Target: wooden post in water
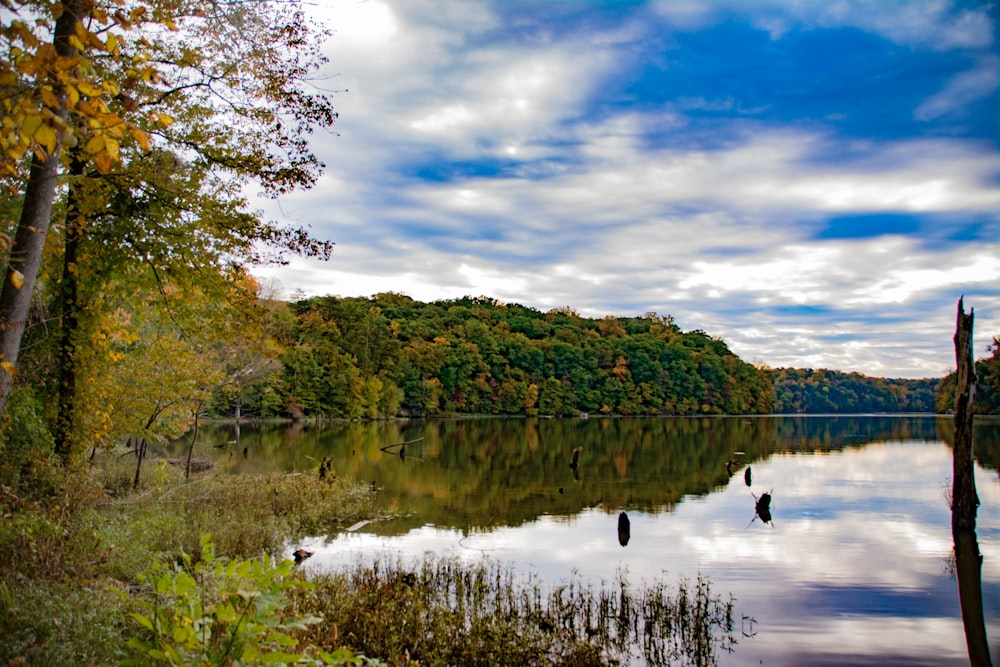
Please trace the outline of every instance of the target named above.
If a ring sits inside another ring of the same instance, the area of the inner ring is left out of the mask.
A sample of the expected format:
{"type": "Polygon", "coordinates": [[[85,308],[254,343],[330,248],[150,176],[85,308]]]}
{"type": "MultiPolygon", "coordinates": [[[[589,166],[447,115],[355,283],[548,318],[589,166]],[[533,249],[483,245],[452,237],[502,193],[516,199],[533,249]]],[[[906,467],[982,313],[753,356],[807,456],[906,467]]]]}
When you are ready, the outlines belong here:
{"type": "Polygon", "coordinates": [[[960,602],[970,662],[975,667],[992,665],[983,612],[981,573],[982,560],[975,531],[977,509],[979,501],[975,486],[973,452],[973,410],[976,378],[973,357],[973,332],[974,310],[964,313],[963,299],[959,298],[956,331],[954,338],[957,367],[954,415],[954,427],[952,511],[952,527],[960,602]]]}

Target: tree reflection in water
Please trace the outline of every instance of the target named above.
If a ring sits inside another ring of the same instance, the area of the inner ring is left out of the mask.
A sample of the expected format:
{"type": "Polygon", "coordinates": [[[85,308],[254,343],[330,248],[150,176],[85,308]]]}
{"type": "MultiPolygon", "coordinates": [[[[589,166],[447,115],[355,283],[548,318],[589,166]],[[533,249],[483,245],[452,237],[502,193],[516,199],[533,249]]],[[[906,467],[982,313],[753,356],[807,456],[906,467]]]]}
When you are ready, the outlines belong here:
{"type": "Polygon", "coordinates": [[[960,603],[970,662],[975,667],[992,665],[991,661],[983,611],[982,578],[981,573],[982,559],[976,534],[976,522],[979,500],[976,490],[973,457],[973,410],[976,376],[973,363],[972,340],[974,312],[965,313],[962,298],[958,300],[956,330],[954,340],[957,366],[954,417],[952,512],[952,527],[960,603]]]}
{"type": "Polygon", "coordinates": [[[981,571],[983,557],[980,552],[975,530],[953,530],[955,553],[955,562],[958,579],[959,597],[971,665],[975,667],[992,665],[983,610],[983,601],[981,571]]]}
{"type": "Polygon", "coordinates": [[[771,523],[773,527],[773,520],[770,506],[772,497],[770,492],[764,492],[759,498],[754,494],[755,506],[755,513],[750,525],[758,518],[765,524],[771,523]]]}
{"type": "MultiPolygon", "coordinates": [[[[734,664],[815,664],[850,650],[859,664],[947,661],[967,658],[956,589],[940,570],[940,559],[948,553],[947,512],[939,491],[954,426],[951,418],[908,416],[640,419],[492,419],[400,421],[253,426],[243,435],[256,456],[228,458],[210,445],[232,439],[232,426],[208,424],[203,445],[225,471],[254,472],[272,469],[315,472],[318,461],[330,456],[339,476],[379,482],[380,496],[399,518],[372,525],[327,547],[318,539],[308,567],[321,570],[357,553],[399,548],[444,553],[461,537],[474,536],[480,546],[534,567],[556,582],[569,562],[591,576],[608,576],[609,563],[623,559],[637,578],[708,571],[722,591],[735,593],[745,612],[760,620],[762,632],[725,661],[734,664]],[[894,529],[915,526],[915,539],[933,536],[934,551],[915,553],[912,567],[870,568],[882,553],[907,554],[894,529]],[[740,476],[752,464],[756,496],[776,485],[769,509],[778,527],[743,531],[757,504],[740,476]],[[381,447],[423,437],[420,447],[406,446],[424,461],[399,465],[398,448],[383,452],[381,447]],[[623,510],[630,519],[630,540],[626,549],[609,532],[623,510]],[[899,638],[888,644],[853,628],[877,627],[899,638]],[[858,519],[875,521],[880,528],[871,535],[853,535],[858,519]],[[576,472],[569,465],[576,446],[584,447],[576,472]]],[[[975,460],[993,476],[1000,465],[1000,421],[976,421],[975,460]]],[[[979,549],[990,558],[997,540],[996,490],[980,486],[979,549]]],[[[998,615],[996,566],[987,559],[981,566],[983,606],[991,639],[998,615]]],[[[957,545],[956,556],[979,551],[957,545]]]]}

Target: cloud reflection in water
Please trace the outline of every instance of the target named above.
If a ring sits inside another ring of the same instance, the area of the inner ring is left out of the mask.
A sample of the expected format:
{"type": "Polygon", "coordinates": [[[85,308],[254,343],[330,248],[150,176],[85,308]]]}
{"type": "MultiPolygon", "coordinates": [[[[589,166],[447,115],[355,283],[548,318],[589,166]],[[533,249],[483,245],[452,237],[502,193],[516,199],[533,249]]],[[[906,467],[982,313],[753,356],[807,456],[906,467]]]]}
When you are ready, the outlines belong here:
{"type": "MultiPolygon", "coordinates": [[[[362,533],[343,534],[327,543],[316,542],[311,568],[326,569],[382,551],[420,557],[424,552],[453,553],[471,560],[487,555],[557,582],[576,571],[593,581],[611,581],[622,566],[636,579],[709,577],[714,592],[734,594],[737,614],[755,618],[756,637],[741,639],[734,654],[721,656],[722,665],[875,664],[968,664],[955,580],[950,571],[952,544],[946,494],[951,474],[951,450],[943,444],[905,440],[834,452],[783,454],[754,462],[753,487],[748,490],[741,475],[733,477],[725,488],[705,496],[687,497],[671,511],[651,512],[625,507],[595,507],[571,516],[543,516],[524,525],[462,535],[459,531],[426,526],[392,538],[362,533]],[[754,520],[754,495],[771,492],[774,525],[754,520]],[[626,549],[621,546],[617,531],[620,511],[628,511],[630,534],[626,549]]],[[[1000,491],[996,473],[977,468],[977,481],[981,502],[978,531],[983,561],[985,611],[993,655],[1000,655],[1000,491]]]]}

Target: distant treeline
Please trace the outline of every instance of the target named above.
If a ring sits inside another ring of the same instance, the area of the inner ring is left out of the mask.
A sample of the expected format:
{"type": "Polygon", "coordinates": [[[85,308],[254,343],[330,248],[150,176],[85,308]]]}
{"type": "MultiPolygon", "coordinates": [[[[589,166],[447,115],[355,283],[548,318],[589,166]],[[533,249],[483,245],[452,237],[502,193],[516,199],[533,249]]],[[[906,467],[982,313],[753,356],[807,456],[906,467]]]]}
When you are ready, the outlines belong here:
{"type": "MultiPolygon", "coordinates": [[[[424,303],[393,292],[367,298],[315,297],[291,303],[272,323],[280,352],[267,364],[258,364],[236,391],[216,396],[215,413],[262,417],[382,418],[395,416],[620,414],[645,415],[813,413],[945,412],[950,409],[947,379],[888,379],[828,370],[755,367],[739,359],[722,340],[699,330],[683,332],[670,317],[650,312],[640,317],[587,318],[566,307],[545,312],[480,296],[424,303]]],[[[996,401],[1000,362],[995,352],[992,360],[980,361],[980,392],[977,396],[977,411],[998,413],[996,401]]]]}
{"type": "Polygon", "coordinates": [[[230,392],[216,410],[231,415],[236,401],[244,414],[374,418],[400,415],[423,416],[463,414],[529,415],[613,414],[630,415],[763,414],[773,411],[773,393],[769,372],[742,361],[719,339],[699,330],[684,332],[667,316],[585,318],[568,308],[543,311],[482,297],[423,303],[393,292],[366,298],[315,297],[290,304],[289,320],[278,334],[282,349],[273,373],[255,373],[236,396],[230,392]]]}
{"type": "Polygon", "coordinates": [[[798,369],[783,368],[773,371],[773,384],[775,392],[774,413],[801,413],[820,414],[928,412],[935,412],[935,397],[941,380],[937,378],[912,379],[889,379],[823,369],[798,369]]]}

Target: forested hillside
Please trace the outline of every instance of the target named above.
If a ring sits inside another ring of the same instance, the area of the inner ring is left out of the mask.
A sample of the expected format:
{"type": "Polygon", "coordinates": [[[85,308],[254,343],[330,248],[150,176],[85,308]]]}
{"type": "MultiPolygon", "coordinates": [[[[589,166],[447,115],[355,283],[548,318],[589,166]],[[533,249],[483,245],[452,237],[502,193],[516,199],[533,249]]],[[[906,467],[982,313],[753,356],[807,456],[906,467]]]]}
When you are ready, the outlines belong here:
{"type": "Polygon", "coordinates": [[[757,368],[737,358],[723,341],[698,330],[683,332],[669,316],[585,318],[568,308],[546,311],[481,297],[423,303],[393,292],[366,298],[316,297],[280,306],[270,324],[280,350],[270,362],[253,364],[253,372],[237,369],[232,376],[244,378],[216,397],[215,410],[220,415],[240,414],[265,417],[308,416],[367,418],[471,414],[532,415],[608,414],[637,415],[812,413],[933,412],[940,379],[889,379],[822,369],[757,368]]]}
{"type": "Polygon", "coordinates": [[[935,412],[935,396],[940,382],[939,378],[911,379],[878,378],[855,373],[847,373],[823,369],[803,369],[781,368],[773,371],[773,383],[775,392],[774,413],[804,413],[819,414],[832,413],[935,412]]]}
{"type": "Polygon", "coordinates": [[[584,413],[635,415],[738,414],[771,412],[773,394],[769,373],[742,361],[721,340],[699,330],[684,332],[667,316],[585,318],[568,308],[544,311],[482,297],[422,303],[400,294],[389,293],[367,298],[316,297],[290,304],[291,312],[279,336],[283,349],[270,373],[259,373],[215,405],[220,413],[231,414],[238,404],[242,413],[269,417],[283,414],[355,418],[372,418],[399,415],[502,414],[509,415],[560,415],[584,413]]]}

